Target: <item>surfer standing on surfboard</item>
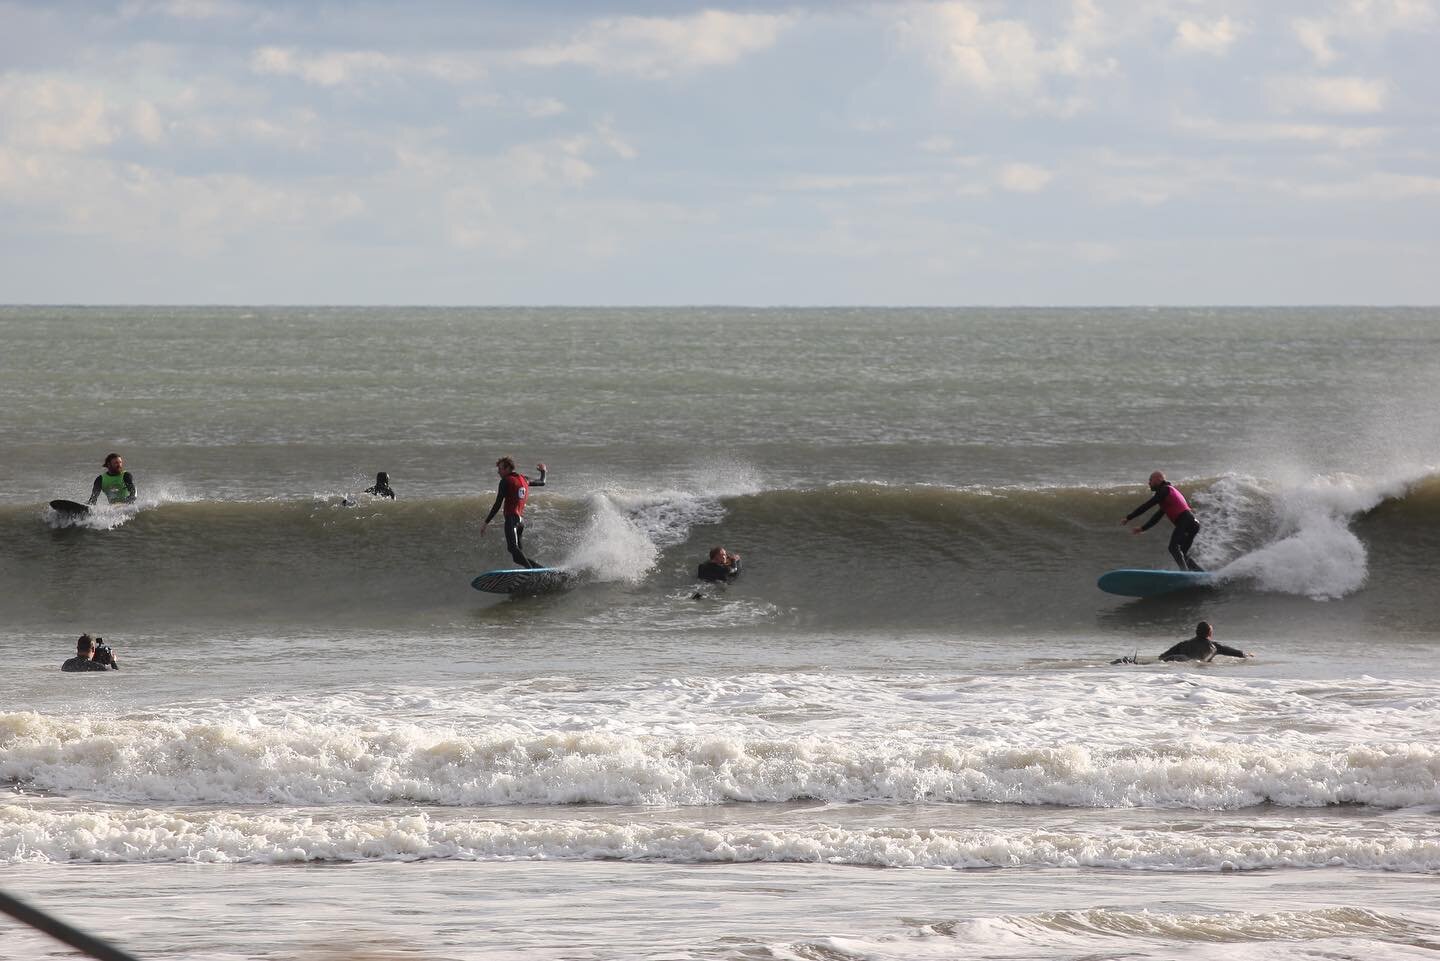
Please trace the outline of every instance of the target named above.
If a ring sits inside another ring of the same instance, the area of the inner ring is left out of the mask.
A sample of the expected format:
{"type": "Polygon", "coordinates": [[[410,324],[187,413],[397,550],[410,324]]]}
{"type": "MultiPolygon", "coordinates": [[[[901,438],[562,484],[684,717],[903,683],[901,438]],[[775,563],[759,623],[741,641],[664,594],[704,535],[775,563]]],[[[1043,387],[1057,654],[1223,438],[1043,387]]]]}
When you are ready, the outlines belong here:
{"type": "Polygon", "coordinates": [[[1125,517],[1121,524],[1126,524],[1153,507],[1160,508],[1144,525],[1134,528],[1133,533],[1138,535],[1157,524],[1162,516],[1169,518],[1175,526],[1167,549],[1182,570],[1199,571],[1205,570],[1189,557],[1189,550],[1200,526],[1185,498],[1166,478],[1162,471],[1156,470],[1150,475],[1148,484],[1154,496],[1125,517]]]}
{"type": "Polygon", "coordinates": [[[516,564],[523,568],[539,568],[544,566],[524,556],[522,545],[524,527],[523,513],[528,497],[528,488],[545,486],[547,469],[543,463],[537,465],[539,479],[532,481],[524,475],[517,472],[513,458],[506,456],[496,461],[496,468],[500,479],[496,499],[480,530],[482,538],[488,525],[503,507],[506,545],[516,564]]]}
{"type": "Polygon", "coordinates": [[[124,462],[120,454],[111,452],[104,460],[104,472],[97,476],[92,487],[92,492],[87,503],[93,506],[103,491],[107,499],[109,504],[132,503],[137,497],[135,484],[132,476],[128,471],[124,471],[124,462]]]}

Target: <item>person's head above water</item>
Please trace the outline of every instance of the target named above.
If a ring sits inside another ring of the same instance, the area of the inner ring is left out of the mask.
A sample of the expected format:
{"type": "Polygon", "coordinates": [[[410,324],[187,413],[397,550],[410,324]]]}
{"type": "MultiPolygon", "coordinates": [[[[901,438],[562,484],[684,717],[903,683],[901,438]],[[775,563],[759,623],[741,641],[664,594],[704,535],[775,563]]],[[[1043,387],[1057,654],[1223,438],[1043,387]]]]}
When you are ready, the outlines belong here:
{"type": "Polygon", "coordinates": [[[710,551],[708,556],[711,561],[721,564],[728,563],[729,554],[723,546],[714,546],[710,551]]]}
{"type": "Polygon", "coordinates": [[[504,456],[496,461],[497,472],[502,476],[507,476],[516,472],[516,468],[515,463],[512,457],[504,456]]]}
{"type": "Polygon", "coordinates": [[[81,635],[77,640],[77,655],[83,657],[89,657],[93,654],[94,646],[94,641],[93,636],[87,633],[81,635]]]}
{"type": "Polygon", "coordinates": [[[123,458],[117,453],[111,452],[105,458],[103,464],[108,473],[117,474],[123,472],[124,463],[123,458]]]}
{"type": "Polygon", "coordinates": [[[379,471],[376,476],[376,486],[389,486],[390,481],[388,473],[384,471],[379,471]]]}
{"type": "Polygon", "coordinates": [[[1165,475],[1162,471],[1156,470],[1151,473],[1148,480],[1148,485],[1153,491],[1167,482],[1165,475]]]}
{"type": "Polygon", "coordinates": [[[1210,639],[1213,635],[1213,629],[1210,623],[1206,621],[1201,621],[1197,624],[1196,631],[1196,636],[1200,638],[1210,639]]]}

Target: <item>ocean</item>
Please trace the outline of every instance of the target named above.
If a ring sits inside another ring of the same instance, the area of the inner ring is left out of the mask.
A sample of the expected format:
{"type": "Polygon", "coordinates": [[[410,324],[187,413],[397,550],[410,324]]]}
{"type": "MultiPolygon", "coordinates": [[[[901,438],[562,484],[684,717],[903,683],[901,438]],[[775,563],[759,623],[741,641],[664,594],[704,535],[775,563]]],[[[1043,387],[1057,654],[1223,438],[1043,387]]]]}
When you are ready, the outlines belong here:
{"type": "MultiPolygon", "coordinates": [[[[1435,958],[1440,951],[1440,666],[1440,598],[1440,309],[126,308],[0,307],[0,651],[0,887],[149,959],[910,959],[1435,958]],[[1112,567],[1169,567],[1167,522],[1137,538],[1119,520],[1145,500],[1152,469],[1174,479],[1202,521],[1194,552],[1221,586],[1138,601],[1100,593],[1095,578],[1112,567]],[[501,454],[551,471],[527,509],[526,552],[578,575],[568,592],[514,599],[471,590],[476,573],[511,565],[498,524],[479,537],[501,454]],[[111,450],[134,472],[139,501],[74,518],[46,506],[53,497],[83,501],[111,450]],[[1155,663],[1202,619],[1253,659],[1155,663]],[[77,676],[58,671],[82,631],[105,636],[122,670],[77,676]],[[742,553],[744,572],[730,586],[696,588],[694,568],[716,544],[742,553]],[[383,469],[399,496],[392,503],[360,493],[383,469]]],[[[0,917],[0,958],[67,957],[51,940],[0,917]]]]}

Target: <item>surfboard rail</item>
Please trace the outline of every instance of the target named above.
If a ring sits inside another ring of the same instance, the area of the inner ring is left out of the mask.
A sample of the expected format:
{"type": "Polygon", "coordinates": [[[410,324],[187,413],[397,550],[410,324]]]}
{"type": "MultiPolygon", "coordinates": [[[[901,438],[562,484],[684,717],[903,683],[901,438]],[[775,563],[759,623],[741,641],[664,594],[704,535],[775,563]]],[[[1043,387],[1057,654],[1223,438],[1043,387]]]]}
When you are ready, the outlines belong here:
{"type": "Polygon", "coordinates": [[[1216,575],[1209,572],[1145,569],[1116,569],[1102,574],[1097,581],[1097,587],[1101,590],[1115,595],[1131,597],[1150,597],[1177,591],[1211,587],[1218,583],[1216,575]]]}
{"type": "Polygon", "coordinates": [[[474,589],[484,592],[517,595],[548,593],[565,589],[573,584],[576,576],[573,572],[558,568],[506,568],[484,572],[473,579],[470,584],[474,589]]]}

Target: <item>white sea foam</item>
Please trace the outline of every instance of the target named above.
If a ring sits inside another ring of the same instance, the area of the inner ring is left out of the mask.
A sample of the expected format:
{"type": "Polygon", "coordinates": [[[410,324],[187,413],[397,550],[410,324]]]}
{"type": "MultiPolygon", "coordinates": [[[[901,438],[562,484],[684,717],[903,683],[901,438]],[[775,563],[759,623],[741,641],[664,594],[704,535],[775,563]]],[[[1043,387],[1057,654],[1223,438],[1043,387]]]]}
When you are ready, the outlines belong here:
{"type": "Polygon", "coordinates": [[[1401,496],[1410,485],[1428,474],[1429,468],[1417,467],[1373,478],[1344,474],[1299,477],[1278,481],[1262,481],[1243,475],[1226,475],[1204,494],[1205,520],[1199,555],[1204,562],[1233,555],[1233,551],[1260,531],[1264,541],[1216,571],[1224,579],[1248,579],[1264,590],[1308,596],[1319,599],[1343,597],[1363,587],[1369,569],[1365,547],[1349,526],[1360,516],[1389,498],[1401,496]]]}
{"type": "Polygon", "coordinates": [[[101,531],[113,530],[127,524],[143,511],[153,509],[169,503],[186,503],[197,499],[188,493],[184,485],[177,482],[162,482],[158,484],[137,484],[139,494],[132,503],[109,505],[102,499],[87,513],[80,515],[63,514],[47,507],[44,512],[46,523],[54,528],[79,527],[101,531]]]}
{"type": "Polygon", "coordinates": [[[927,923],[905,936],[841,936],[769,946],[766,957],[798,961],[821,957],[835,961],[924,961],[928,959],[953,959],[963,945],[965,956],[1002,958],[1021,957],[1095,957],[1255,959],[1334,957],[1380,957],[1400,959],[1433,957],[1429,927],[1410,919],[1360,907],[1326,907],[1307,910],[1260,912],[1229,911],[1205,914],[1184,914],[1104,908],[986,917],[927,923]]]}
{"type": "Polygon", "coordinates": [[[857,828],[828,824],[774,826],[565,819],[511,820],[435,817],[421,811],[390,816],[372,811],[167,812],[149,809],[46,812],[24,804],[0,804],[0,861],[224,862],[397,861],[424,859],[497,860],[615,860],[702,863],[792,862],[911,868],[1076,867],[1201,872],[1286,868],[1345,867],[1368,870],[1440,872],[1440,830],[1388,831],[1336,822],[1274,832],[1243,824],[1196,831],[1137,830],[1101,833],[987,827],[971,829],[857,828]]]}
{"type": "Polygon", "coordinates": [[[1144,807],[1235,809],[1263,803],[1299,807],[1357,803],[1391,808],[1440,803],[1440,749],[1431,742],[1388,742],[1324,749],[1281,740],[1226,744],[1202,733],[1116,747],[1073,740],[1025,745],[996,736],[940,738],[911,732],[765,735],[742,728],[653,732],[634,725],[574,725],[574,729],[546,729],[499,721],[466,730],[305,722],[296,718],[276,727],[256,721],[69,720],[21,713],[0,715],[0,778],[28,789],[130,802],[331,804],[338,803],[420,803],[464,806],[587,803],[657,805],[703,805],[812,799],[903,803],[976,801],[1103,808],[1144,807]]]}
{"type": "Polygon", "coordinates": [[[722,498],[752,493],[761,489],[748,466],[721,462],[692,469],[687,490],[673,488],[657,491],[610,489],[591,495],[585,503],[586,518],[562,566],[591,573],[596,580],[638,582],[653,568],[661,549],[686,541],[695,526],[719,523],[725,515],[722,498]]]}

